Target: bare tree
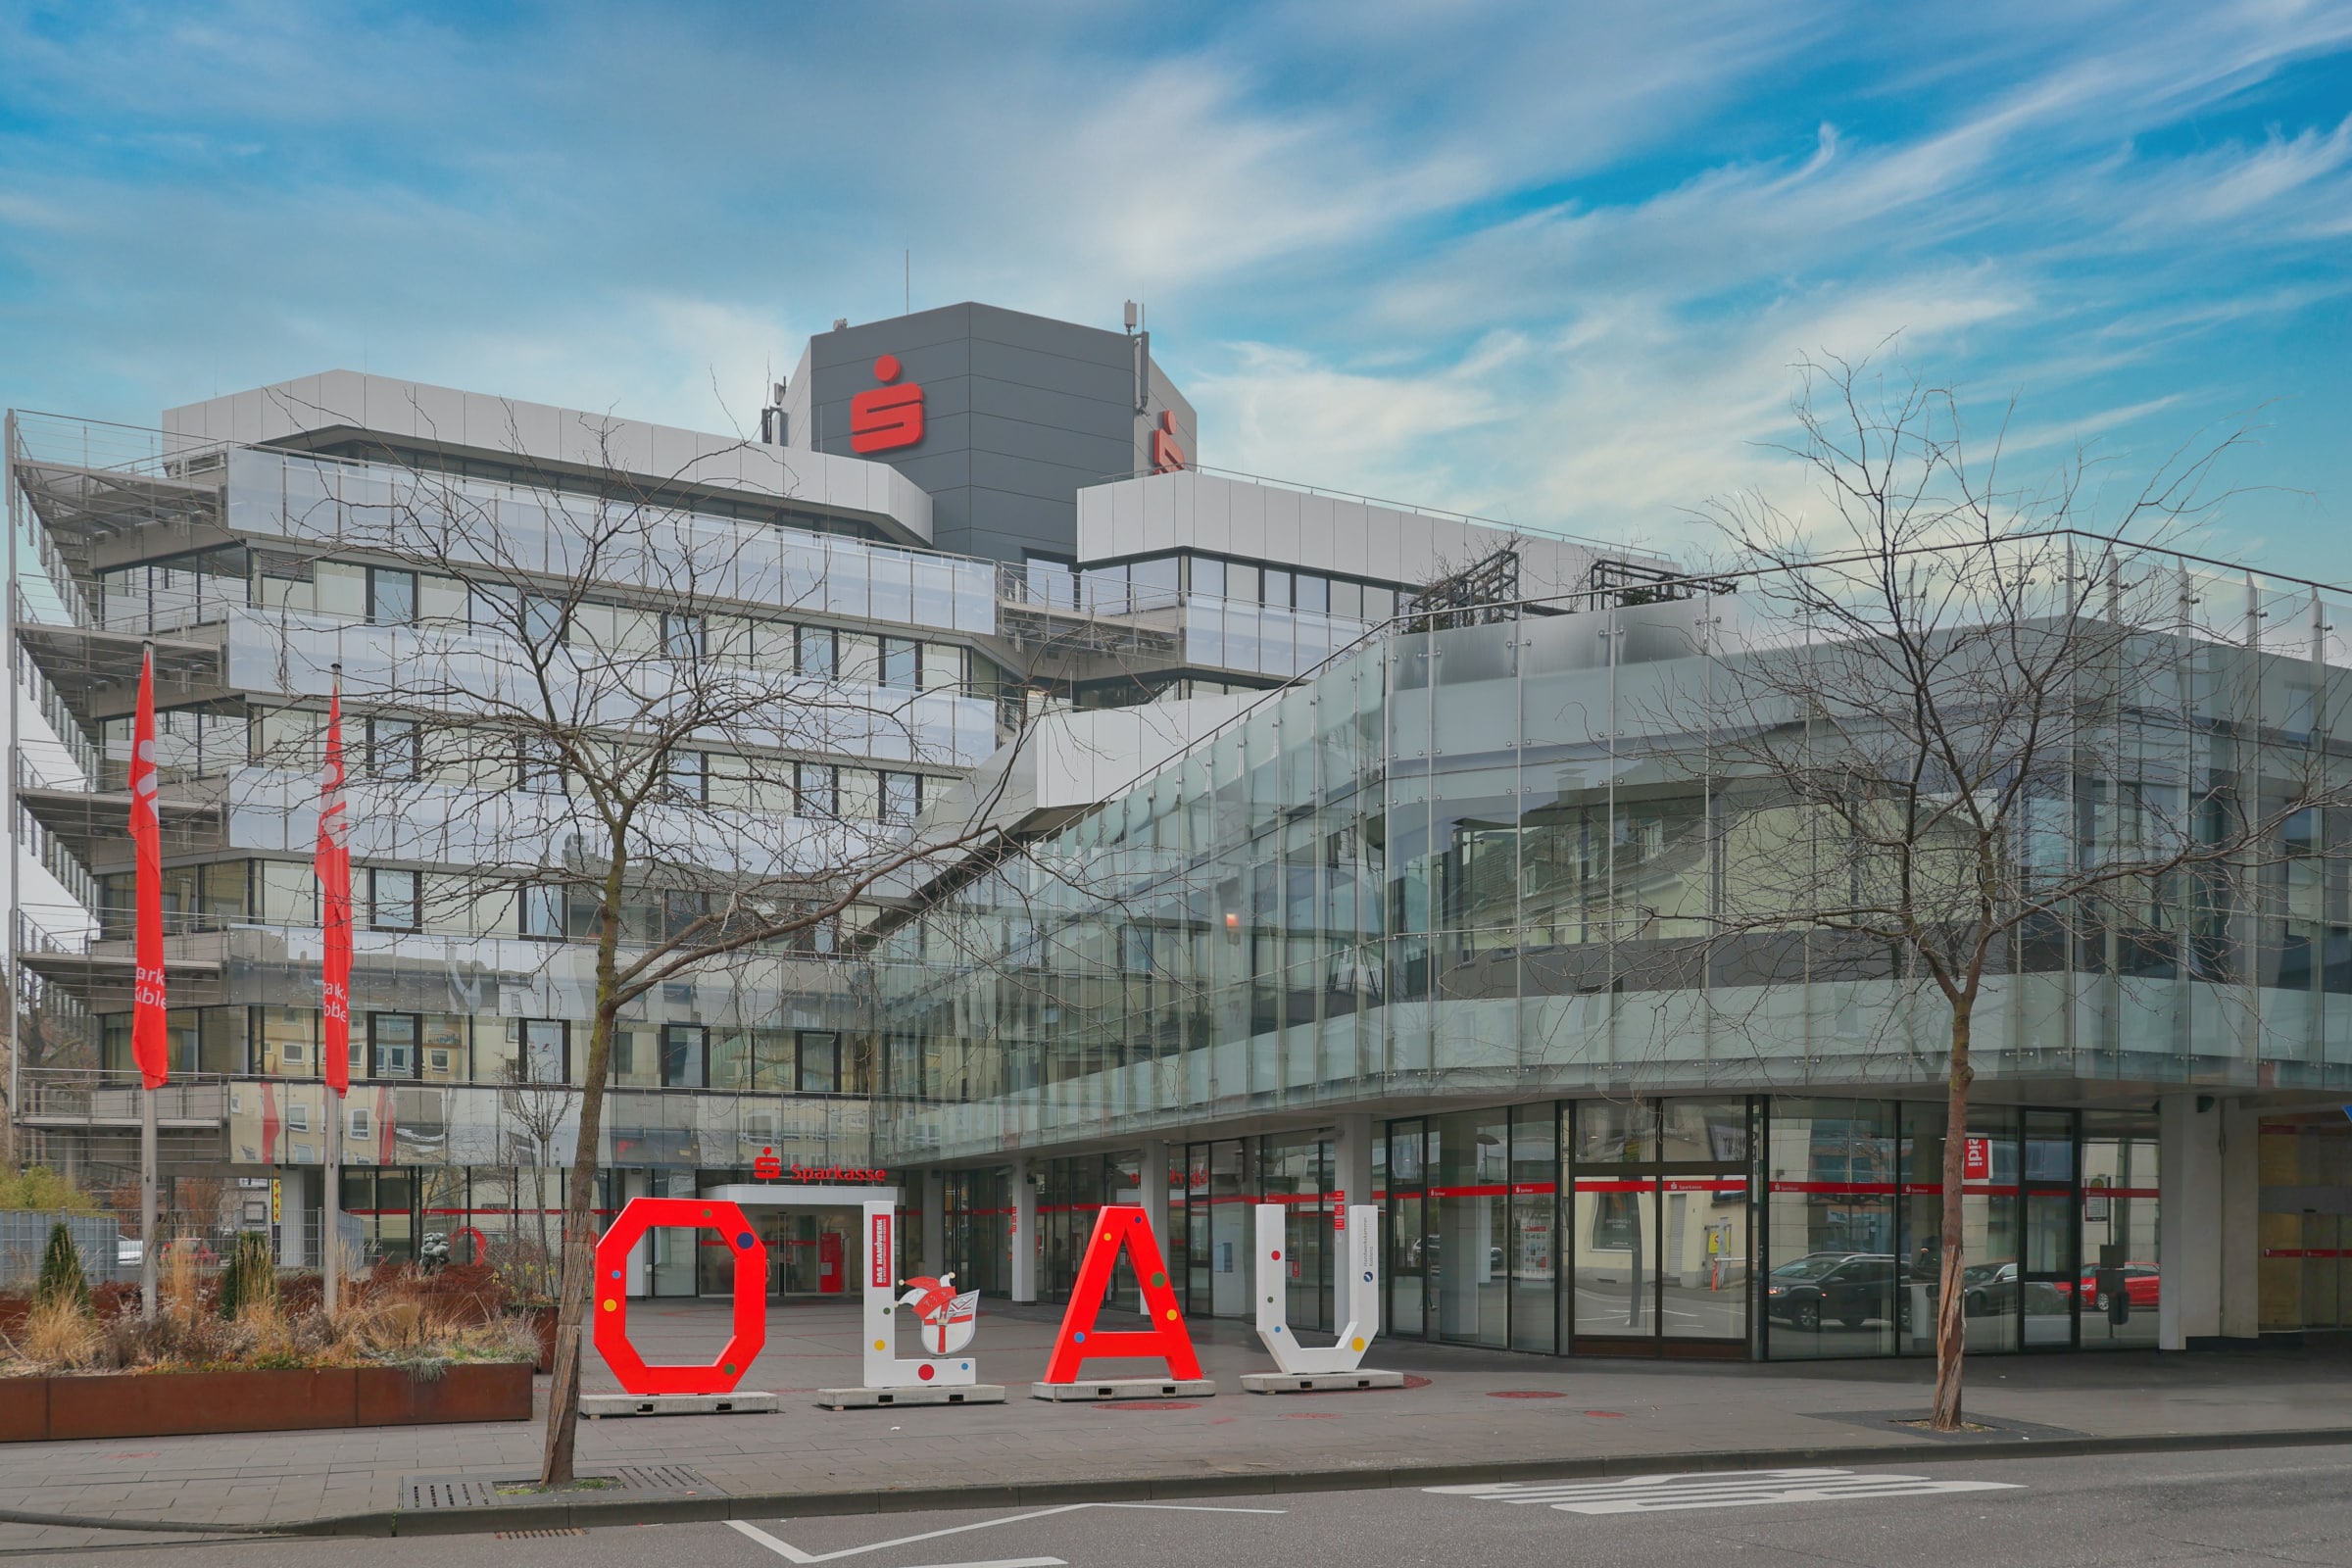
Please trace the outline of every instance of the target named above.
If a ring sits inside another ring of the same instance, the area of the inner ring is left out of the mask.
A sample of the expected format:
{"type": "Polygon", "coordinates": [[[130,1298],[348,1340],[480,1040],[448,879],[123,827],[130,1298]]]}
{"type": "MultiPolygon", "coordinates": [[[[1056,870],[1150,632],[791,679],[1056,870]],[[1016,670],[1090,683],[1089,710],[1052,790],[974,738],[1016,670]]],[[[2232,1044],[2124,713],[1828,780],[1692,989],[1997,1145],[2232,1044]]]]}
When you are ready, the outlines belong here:
{"type": "MultiPolygon", "coordinates": [[[[1690,956],[1764,990],[1795,973],[1882,982],[1887,1034],[1911,1033],[1923,1065],[1941,1060],[1945,1085],[1934,1427],[1959,1427],[1965,1344],[1963,1196],[1978,1010],[1990,991],[2037,969],[2223,978],[2278,866],[2313,843],[2296,825],[2348,799],[2343,770],[2326,759],[2325,720],[2306,713],[2290,745],[2258,741],[2267,681],[2277,728],[2282,669],[2315,667],[2318,615],[2274,618],[2247,588],[2238,621],[2188,559],[2159,548],[2221,502],[2215,468],[2246,432],[2177,451],[2146,483],[2102,516],[2095,461],[2080,450],[2030,487],[2008,482],[1998,436],[1979,460],[1950,390],[1914,381],[1887,386],[1866,365],[1807,365],[1796,457],[1825,507],[1803,513],[1751,494],[1712,511],[1739,562],[1738,593],[1721,597],[1700,676],[1659,697],[1655,729],[1687,737],[1687,765],[1709,779],[1714,893],[1709,934],[1690,956]]],[[[1719,1016],[1738,1004],[1719,986],[1708,1002],[1719,1016]]]]}
{"type": "MultiPolygon", "coordinates": [[[[867,592],[902,605],[955,591],[952,566],[838,539],[697,514],[688,470],[648,481],[614,462],[595,421],[582,421],[594,460],[510,488],[410,461],[393,476],[322,464],[299,481],[312,503],[287,509],[293,548],[260,569],[277,582],[280,688],[323,696],[330,665],[341,671],[355,773],[352,817],[358,858],[423,868],[394,894],[403,924],[539,947],[535,995],[576,997],[591,1019],[583,1061],[564,1038],[514,1037],[513,1083],[565,1082],[576,1123],[564,1215],[556,1355],[541,1477],[551,1487],[572,1480],[583,1325],[592,1280],[592,1207],[620,1020],[662,988],[724,971],[739,995],[791,993],[798,967],[856,947],[858,917],[892,889],[922,882],[998,834],[984,795],[958,819],[914,821],[923,788],[995,747],[995,731],[893,664],[912,642],[831,627],[869,614],[867,592]],[[367,638],[346,638],[354,608],[378,624],[367,638]],[[823,616],[822,632],[782,617],[823,616]]],[[[280,716],[289,745],[309,756],[319,715],[309,708],[280,716]]],[[[965,567],[986,595],[986,567],[965,567]]]]}

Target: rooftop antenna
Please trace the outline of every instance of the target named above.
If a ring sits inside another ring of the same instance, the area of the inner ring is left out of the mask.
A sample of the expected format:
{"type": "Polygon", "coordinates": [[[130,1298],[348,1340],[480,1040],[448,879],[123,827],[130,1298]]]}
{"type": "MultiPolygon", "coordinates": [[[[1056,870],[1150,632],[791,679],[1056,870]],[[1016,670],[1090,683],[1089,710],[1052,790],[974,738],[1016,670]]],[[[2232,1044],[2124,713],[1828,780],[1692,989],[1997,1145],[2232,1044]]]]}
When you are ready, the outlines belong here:
{"type": "Polygon", "coordinates": [[[1125,302],[1124,313],[1124,322],[1126,331],[1132,335],[1139,329],[1141,308],[1138,302],[1131,299],[1125,302]]]}

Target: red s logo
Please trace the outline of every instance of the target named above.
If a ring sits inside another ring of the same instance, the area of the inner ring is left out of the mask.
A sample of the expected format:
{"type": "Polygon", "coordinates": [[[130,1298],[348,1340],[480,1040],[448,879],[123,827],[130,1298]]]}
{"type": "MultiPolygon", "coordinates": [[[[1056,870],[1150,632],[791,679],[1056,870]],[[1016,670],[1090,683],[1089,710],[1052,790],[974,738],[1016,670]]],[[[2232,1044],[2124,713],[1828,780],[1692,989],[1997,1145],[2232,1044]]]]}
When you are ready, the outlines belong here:
{"type": "Polygon", "coordinates": [[[1151,432],[1151,461],[1153,473],[1164,473],[1182,470],[1186,466],[1185,454],[1175,441],[1176,430],[1172,411],[1163,411],[1159,417],[1159,425],[1151,432]]]}
{"type": "Polygon", "coordinates": [[[874,375],[883,385],[858,393],[851,400],[852,451],[865,455],[918,444],[924,433],[923,390],[919,384],[888,385],[899,377],[903,368],[897,357],[886,354],[874,361],[874,375]]]}

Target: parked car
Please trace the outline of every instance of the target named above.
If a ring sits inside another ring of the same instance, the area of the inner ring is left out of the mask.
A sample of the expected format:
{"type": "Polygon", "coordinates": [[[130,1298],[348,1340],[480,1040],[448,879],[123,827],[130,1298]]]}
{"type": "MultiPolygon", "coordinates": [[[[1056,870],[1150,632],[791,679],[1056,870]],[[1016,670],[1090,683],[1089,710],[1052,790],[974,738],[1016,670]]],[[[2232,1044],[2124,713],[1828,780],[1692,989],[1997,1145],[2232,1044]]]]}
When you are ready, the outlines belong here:
{"type": "Polygon", "coordinates": [[[2157,1265],[2132,1260],[2116,1271],[2103,1270],[2095,1266],[2085,1267],[2082,1273],[2080,1288],[2091,1310],[2107,1312],[2112,1304],[2113,1274],[2120,1273],[2125,1301],[2131,1308],[2155,1307],[2160,1303],[2160,1279],[2157,1265]]]}
{"type": "Polygon", "coordinates": [[[119,1237],[117,1244],[117,1263],[121,1268],[138,1268],[143,1260],[144,1244],[142,1239],[133,1237],[119,1237]]]}
{"type": "Polygon", "coordinates": [[[1826,1319],[1846,1328],[1857,1328],[1870,1319],[1886,1319],[1894,1309],[1894,1257],[1885,1253],[1815,1252],[1773,1268],[1766,1282],[1766,1315],[1806,1332],[1817,1330],[1826,1319]]]}
{"type": "Polygon", "coordinates": [[[2013,1311],[2018,1300],[2018,1265],[2013,1262],[1967,1265],[1962,1272],[1964,1315],[1974,1317],[2013,1311]]]}

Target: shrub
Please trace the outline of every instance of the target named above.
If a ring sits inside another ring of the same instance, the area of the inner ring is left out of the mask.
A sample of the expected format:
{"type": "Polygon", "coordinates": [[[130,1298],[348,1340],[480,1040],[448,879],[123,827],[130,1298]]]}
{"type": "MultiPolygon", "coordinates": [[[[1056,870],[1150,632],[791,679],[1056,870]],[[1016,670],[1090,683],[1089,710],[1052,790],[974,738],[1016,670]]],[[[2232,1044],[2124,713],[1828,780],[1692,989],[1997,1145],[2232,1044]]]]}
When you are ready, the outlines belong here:
{"type": "Polygon", "coordinates": [[[234,1318],[265,1303],[274,1303],[276,1297],[276,1272],[266,1234],[249,1232],[239,1234],[220,1281],[219,1306],[221,1317],[234,1318]]]}
{"type": "Polygon", "coordinates": [[[35,1289],[35,1304],[67,1303],[78,1314],[87,1315],[90,1310],[90,1291],[69,1226],[61,1220],[52,1226],[35,1289]]]}
{"type": "Polygon", "coordinates": [[[0,1210],[52,1211],[56,1210],[94,1211],[101,1207],[96,1199],[67,1178],[43,1166],[35,1165],[14,1174],[0,1169],[0,1210]]]}

